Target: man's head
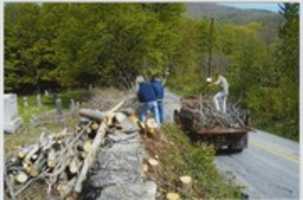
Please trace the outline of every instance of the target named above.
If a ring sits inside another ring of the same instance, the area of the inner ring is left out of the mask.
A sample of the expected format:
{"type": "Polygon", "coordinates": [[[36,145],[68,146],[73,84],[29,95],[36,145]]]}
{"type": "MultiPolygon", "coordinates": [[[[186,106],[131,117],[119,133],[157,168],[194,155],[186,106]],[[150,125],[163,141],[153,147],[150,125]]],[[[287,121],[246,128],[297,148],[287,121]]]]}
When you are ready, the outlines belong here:
{"type": "Polygon", "coordinates": [[[159,79],[160,79],[160,73],[158,73],[154,72],[151,76],[151,80],[153,81],[159,79]]]}
{"type": "Polygon", "coordinates": [[[212,78],[211,77],[207,77],[206,81],[209,83],[211,83],[212,82],[212,78]]]}
{"type": "Polygon", "coordinates": [[[152,75],[151,78],[152,82],[153,81],[157,79],[157,76],[156,75],[152,75]]]}
{"type": "Polygon", "coordinates": [[[144,81],[144,80],[143,76],[139,75],[138,77],[137,75],[136,82],[138,84],[145,82],[144,81]]]}

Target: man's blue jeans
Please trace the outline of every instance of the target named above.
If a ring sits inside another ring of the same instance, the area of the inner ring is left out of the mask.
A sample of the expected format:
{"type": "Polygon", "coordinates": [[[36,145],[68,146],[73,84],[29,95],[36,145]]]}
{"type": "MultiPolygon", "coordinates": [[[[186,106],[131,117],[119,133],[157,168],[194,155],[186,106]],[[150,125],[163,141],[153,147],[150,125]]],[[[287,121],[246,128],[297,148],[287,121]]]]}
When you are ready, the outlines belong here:
{"type": "Polygon", "coordinates": [[[159,99],[157,100],[159,115],[159,117],[161,124],[164,122],[164,112],[163,103],[163,99],[159,99]]]}
{"type": "Polygon", "coordinates": [[[152,101],[150,102],[142,103],[140,106],[139,113],[139,117],[141,122],[144,122],[146,119],[147,112],[150,111],[152,112],[158,125],[160,125],[160,120],[159,115],[158,106],[156,101],[152,101]]]}

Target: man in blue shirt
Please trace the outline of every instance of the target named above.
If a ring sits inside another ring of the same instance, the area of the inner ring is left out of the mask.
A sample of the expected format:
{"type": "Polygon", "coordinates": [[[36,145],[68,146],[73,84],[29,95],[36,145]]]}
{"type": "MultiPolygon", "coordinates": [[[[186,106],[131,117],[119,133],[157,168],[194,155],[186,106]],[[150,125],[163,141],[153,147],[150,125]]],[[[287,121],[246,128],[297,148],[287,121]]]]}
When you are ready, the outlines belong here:
{"type": "Polygon", "coordinates": [[[158,125],[160,125],[159,113],[157,103],[157,99],[155,93],[151,84],[147,82],[145,82],[143,77],[142,76],[138,76],[136,80],[137,86],[136,91],[137,89],[137,95],[140,103],[139,113],[139,117],[140,121],[144,122],[146,119],[147,112],[150,110],[153,114],[158,125]]]}
{"type": "Polygon", "coordinates": [[[163,123],[164,121],[164,111],[163,106],[164,90],[164,84],[162,84],[161,80],[155,76],[153,76],[151,80],[151,84],[152,86],[157,99],[157,103],[159,112],[160,123],[163,123]]]}

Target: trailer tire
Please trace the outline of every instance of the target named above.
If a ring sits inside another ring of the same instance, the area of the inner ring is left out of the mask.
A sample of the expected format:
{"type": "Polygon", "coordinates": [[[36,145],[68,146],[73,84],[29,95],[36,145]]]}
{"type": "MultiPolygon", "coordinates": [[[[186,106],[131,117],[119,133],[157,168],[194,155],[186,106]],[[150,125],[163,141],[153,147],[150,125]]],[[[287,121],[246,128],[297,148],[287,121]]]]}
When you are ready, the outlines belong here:
{"type": "Polygon", "coordinates": [[[238,152],[239,153],[243,151],[245,147],[246,148],[248,144],[248,134],[246,134],[242,136],[238,141],[238,142],[230,146],[229,149],[235,152],[238,152]]]}
{"type": "Polygon", "coordinates": [[[178,110],[174,110],[174,116],[173,114],[174,122],[178,125],[182,124],[180,122],[179,110],[178,112],[178,110]]]}

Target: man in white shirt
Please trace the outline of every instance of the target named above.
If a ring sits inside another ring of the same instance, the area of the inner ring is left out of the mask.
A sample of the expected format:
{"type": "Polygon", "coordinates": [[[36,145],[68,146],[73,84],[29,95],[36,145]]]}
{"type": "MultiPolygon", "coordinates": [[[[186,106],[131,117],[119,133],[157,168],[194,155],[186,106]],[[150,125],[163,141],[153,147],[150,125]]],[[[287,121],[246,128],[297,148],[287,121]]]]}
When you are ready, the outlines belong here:
{"type": "MultiPolygon", "coordinates": [[[[218,85],[222,88],[213,98],[214,103],[216,108],[218,111],[222,111],[224,114],[226,111],[226,103],[227,97],[229,93],[229,84],[224,76],[223,76],[219,74],[218,77],[218,79],[212,84],[218,85]]],[[[207,81],[210,82],[211,82],[211,79],[208,78],[207,81]]]]}

